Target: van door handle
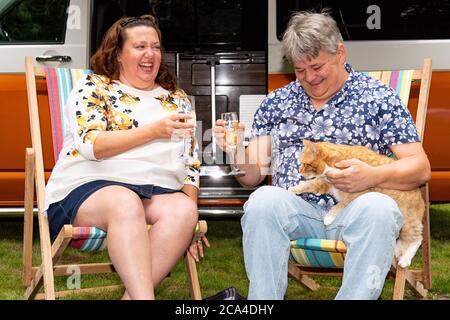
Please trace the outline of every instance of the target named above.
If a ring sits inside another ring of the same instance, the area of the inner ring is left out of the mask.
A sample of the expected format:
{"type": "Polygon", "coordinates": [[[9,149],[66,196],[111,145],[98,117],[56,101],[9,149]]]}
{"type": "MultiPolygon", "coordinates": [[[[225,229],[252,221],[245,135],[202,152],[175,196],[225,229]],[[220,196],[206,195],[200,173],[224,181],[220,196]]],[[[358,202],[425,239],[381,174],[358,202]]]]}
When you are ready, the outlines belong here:
{"type": "Polygon", "coordinates": [[[47,62],[51,61],[60,62],[69,62],[72,60],[70,56],[56,55],[41,55],[43,56],[38,56],[36,57],[36,61],[41,62],[47,62]]]}

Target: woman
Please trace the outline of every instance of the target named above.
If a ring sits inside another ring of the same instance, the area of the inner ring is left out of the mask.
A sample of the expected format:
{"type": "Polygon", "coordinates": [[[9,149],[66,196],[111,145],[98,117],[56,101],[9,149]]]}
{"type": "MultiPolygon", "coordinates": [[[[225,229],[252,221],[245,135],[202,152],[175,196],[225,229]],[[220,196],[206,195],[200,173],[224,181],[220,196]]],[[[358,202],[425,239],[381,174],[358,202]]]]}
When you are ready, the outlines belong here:
{"type": "MultiPolygon", "coordinates": [[[[187,169],[178,156],[182,153],[183,145],[180,139],[172,139],[175,133],[184,134],[192,130],[193,125],[181,120],[191,116],[176,113],[178,99],[186,94],[181,90],[177,89],[175,79],[162,62],[161,34],[153,16],[146,15],[140,17],[122,18],[109,29],[100,47],[91,59],[93,74],[86,77],[75,86],[68,101],[67,110],[72,113],[66,119],[66,131],[63,148],[46,189],[46,206],[52,238],[56,236],[64,224],[72,224],[76,226],[94,226],[106,231],[109,255],[126,288],[123,299],[154,299],[154,289],[175,265],[190,244],[198,217],[196,202],[198,187],[198,167],[187,169]],[[149,232],[146,224],[153,224],[149,232]]],[[[191,246],[191,253],[197,260],[198,248],[202,256],[201,242],[191,246]]]]}

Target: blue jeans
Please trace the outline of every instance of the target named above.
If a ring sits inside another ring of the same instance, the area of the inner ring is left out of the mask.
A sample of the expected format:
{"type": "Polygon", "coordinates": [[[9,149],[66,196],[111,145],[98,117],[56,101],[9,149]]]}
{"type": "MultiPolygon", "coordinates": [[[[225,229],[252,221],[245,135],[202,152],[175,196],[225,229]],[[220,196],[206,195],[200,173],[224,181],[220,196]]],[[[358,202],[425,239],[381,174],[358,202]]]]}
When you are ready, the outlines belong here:
{"type": "Polygon", "coordinates": [[[328,227],[323,224],[323,218],[326,212],[317,205],[305,201],[291,192],[272,186],[264,186],[254,191],[244,206],[245,213],[241,220],[243,231],[243,246],[245,267],[250,284],[248,299],[283,299],[287,288],[288,260],[291,240],[303,237],[344,240],[347,247],[342,285],[335,299],[377,299],[381,293],[386,276],[390,268],[394,254],[396,241],[403,223],[403,218],[397,205],[393,199],[383,194],[373,192],[362,195],[348,205],[328,227]]]}

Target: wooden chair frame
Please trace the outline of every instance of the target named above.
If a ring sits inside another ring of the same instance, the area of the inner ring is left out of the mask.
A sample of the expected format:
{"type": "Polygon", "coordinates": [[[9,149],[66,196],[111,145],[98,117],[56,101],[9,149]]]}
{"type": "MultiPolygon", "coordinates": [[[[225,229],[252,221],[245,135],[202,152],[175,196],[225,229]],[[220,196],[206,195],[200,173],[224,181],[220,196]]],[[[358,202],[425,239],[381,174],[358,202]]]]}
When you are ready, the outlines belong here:
{"type": "MultiPolygon", "coordinates": [[[[404,298],[405,284],[412,290],[415,295],[422,298],[426,298],[428,290],[432,287],[431,262],[430,231],[429,218],[429,198],[428,183],[421,187],[422,195],[426,205],[425,213],[423,219],[423,239],[421,247],[422,254],[421,269],[415,270],[398,266],[395,257],[390,270],[388,276],[395,279],[393,298],[395,300],[400,300],[404,298]]],[[[420,80],[420,87],[416,117],[416,126],[420,138],[423,143],[429,92],[431,83],[432,65],[431,59],[424,59],[423,68],[413,71],[413,80],[417,81],[420,80]]],[[[300,266],[289,262],[288,269],[288,273],[290,277],[294,279],[307,289],[315,291],[320,287],[314,280],[308,277],[312,275],[329,276],[336,276],[341,277],[343,273],[343,269],[330,269],[300,266]]]]}
{"type": "MultiPolygon", "coordinates": [[[[72,240],[73,228],[70,224],[64,226],[53,243],[51,243],[47,216],[43,214],[45,190],[45,183],[43,157],[36,85],[36,79],[45,79],[44,69],[33,67],[33,58],[29,56],[25,58],[27,92],[28,100],[32,147],[26,149],[25,162],[24,235],[23,244],[23,284],[26,288],[25,297],[29,299],[54,299],[69,294],[83,292],[90,292],[102,289],[115,289],[121,285],[55,292],[54,276],[71,275],[69,265],[57,265],[64,251],[72,240]],[[36,191],[38,214],[38,218],[42,264],[38,267],[32,267],[33,218],[34,191],[36,191]],[[44,294],[37,293],[43,285],[44,294]]],[[[191,297],[196,300],[202,299],[195,261],[191,255],[186,251],[185,262],[191,297]]],[[[110,263],[92,263],[90,264],[78,264],[81,274],[91,274],[115,272],[114,266],[110,263]]],[[[199,221],[195,232],[193,242],[207,232],[207,221],[199,221]]]]}

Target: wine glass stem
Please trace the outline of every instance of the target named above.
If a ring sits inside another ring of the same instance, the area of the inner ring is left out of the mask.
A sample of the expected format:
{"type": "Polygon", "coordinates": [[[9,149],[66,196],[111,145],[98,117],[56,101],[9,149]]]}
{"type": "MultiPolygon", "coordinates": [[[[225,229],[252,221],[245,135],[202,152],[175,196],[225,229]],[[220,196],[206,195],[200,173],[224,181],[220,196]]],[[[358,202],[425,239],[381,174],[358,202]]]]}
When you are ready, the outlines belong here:
{"type": "Polygon", "coordinates": [[[237,169],[236,156],[237,158],[237,148],[233,147],[235,148],[232,148],[231,153],[231,165],[232,171],[236,171],[237,169]]]}

